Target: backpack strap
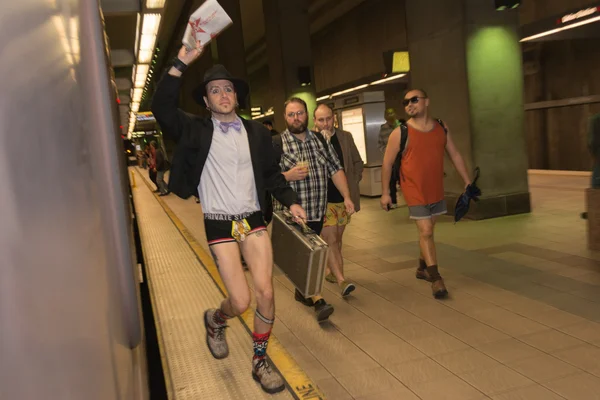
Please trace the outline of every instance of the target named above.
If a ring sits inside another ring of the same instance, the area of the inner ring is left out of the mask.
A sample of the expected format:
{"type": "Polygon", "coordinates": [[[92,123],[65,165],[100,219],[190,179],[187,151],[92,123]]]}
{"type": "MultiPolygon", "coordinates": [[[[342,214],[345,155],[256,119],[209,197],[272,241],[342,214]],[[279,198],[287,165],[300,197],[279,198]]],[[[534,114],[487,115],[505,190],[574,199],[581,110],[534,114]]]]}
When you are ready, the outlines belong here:
{"type": "Polygon", "coordinates": [[[408,136],[408,127],[406,123],[401,121],[400,126],[401,137],[400,140],[400,150],[399,154],[401,158],[406,147],[408,136]]]}
{"type": "Polygon", "coordinates": [[[447,135],[448,132],[447,128],[446,126],[442,120],[438,118],[434,119],[441,125],[447,135]]]}
{"type": "Polygon", "coordinates": [[[404,121],[401,121],[399,127],[400,125],[400,131],[401,135],[400,140],[400,146],[399,151],[394,161],[392,168],[392,176],[399,173],[400,169],[401,161],[404,151],[406,147],[408,136],[408,127],[404,121]]]}

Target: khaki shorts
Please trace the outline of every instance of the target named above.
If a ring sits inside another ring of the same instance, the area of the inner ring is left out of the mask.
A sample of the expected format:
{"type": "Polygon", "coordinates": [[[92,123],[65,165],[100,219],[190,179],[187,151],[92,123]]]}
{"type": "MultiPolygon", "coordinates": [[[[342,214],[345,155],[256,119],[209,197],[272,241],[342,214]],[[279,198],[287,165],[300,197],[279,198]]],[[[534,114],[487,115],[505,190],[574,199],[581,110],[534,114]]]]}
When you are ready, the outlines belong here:
{"type": "Polygon", "coordinates": [[[447,206],[445,200],[441,200],[441,201],[427,205],[411,206],[408,207],[409,213],[411,219],[429,219],[435,216],[443,215],[447,213],[447,206]]]}
{"type": "Polygon", "coordinates": [[[350,223],[350,216],[347,212],[344,203],[328,203],[326,212],[324,220],[324,227],[331,226],[344,226],[350,223]]]}

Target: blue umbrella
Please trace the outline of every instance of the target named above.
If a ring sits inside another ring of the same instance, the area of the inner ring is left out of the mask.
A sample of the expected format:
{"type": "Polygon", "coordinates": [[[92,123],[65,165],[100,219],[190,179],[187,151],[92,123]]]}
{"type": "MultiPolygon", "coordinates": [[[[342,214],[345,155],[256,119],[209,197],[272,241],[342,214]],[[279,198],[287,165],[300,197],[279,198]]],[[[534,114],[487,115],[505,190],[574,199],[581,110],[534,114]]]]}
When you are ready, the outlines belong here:
{"type": "Polygon", "coordinates": [[[464,192],[457,200],[455,207],[455,215],[454,219],[456,223],[468,213],[471,200],[477,202],[482,193],[480,189],[477,187],[476,183],[479,177],[480,171],[479,166],[475,170],[475,177],[472,183],[468,185],[464,192]]]}

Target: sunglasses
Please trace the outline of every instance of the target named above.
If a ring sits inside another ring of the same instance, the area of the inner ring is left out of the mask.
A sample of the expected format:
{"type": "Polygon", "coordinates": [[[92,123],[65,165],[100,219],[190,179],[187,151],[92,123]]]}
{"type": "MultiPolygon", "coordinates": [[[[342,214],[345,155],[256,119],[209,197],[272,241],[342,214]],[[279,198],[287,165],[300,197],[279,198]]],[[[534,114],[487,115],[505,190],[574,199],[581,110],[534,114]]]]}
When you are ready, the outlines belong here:
{"type": "Polygon", "coordinates": [[[408,99],[404,99],[402,102],[403,106],[405,107],[412,103],[413,104],[415,104],[419,102],[419,99],[425,99],[425,97],[414,96],[408,99]]]}

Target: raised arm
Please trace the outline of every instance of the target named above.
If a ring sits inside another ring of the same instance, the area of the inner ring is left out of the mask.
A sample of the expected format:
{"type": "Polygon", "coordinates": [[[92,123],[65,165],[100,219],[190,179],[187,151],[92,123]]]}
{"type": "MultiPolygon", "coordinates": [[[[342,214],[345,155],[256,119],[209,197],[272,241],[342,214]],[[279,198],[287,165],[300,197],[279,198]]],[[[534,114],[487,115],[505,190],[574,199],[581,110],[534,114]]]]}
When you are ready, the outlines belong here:
{"type": "MultiPolygon", "coordinates": [[[[163,77],[158,84],[152,101],[151,110],[162,130],[165,136],[173,140],[178,141],[181,136],[189,126],[190,116],[178,108],[178,102],[182,71],[172,66],[169,71],[163,77]]],[[[202,53],[203,49],[198,42],[198,48],[188,51],[184,45],[180,50],[178,56],[179,61],[185,66],[188,66],[196,60],[202,53]]]]}

